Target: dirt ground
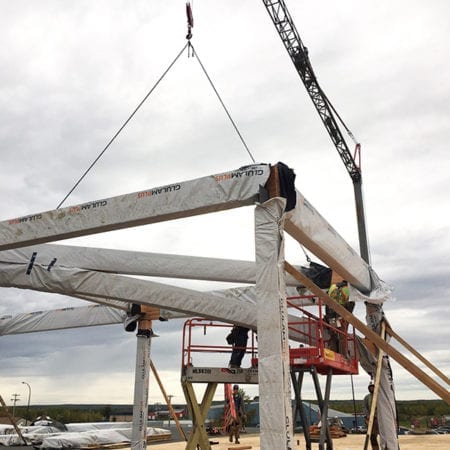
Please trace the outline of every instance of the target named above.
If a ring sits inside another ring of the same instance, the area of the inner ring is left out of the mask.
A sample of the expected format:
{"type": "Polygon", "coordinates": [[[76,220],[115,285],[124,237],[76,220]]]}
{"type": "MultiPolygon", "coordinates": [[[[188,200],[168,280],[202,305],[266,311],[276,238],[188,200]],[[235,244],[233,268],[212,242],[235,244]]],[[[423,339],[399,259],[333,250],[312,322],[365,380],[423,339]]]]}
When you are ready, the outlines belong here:
{"type": "MultiPolygon", "coordinates": [[[[450,450],[450,434],[445,435],[405,435],[399,436],[400,450],[450,450]]],[[[231,444],[226,436],[212,437],[211,441],[219,442],[219,444],[211,446],[213,450],[223,450],[234,449],[238,450],[242,446],[251,446],[253,450],[260,450],[259,441],[259,435],[241,435],[240,444],[231,444]]],[[[336,450],[363,450],[364,447],[365,435],[349,435],[346,437],[333,440],[333,448],[336,450]]],[[[181,441],[176,443],[156,443],[148,446],[148,450],[184,450],[186,444],[181,441]]],[[[295,435],[294,442],[294,450],[306,449],[303,435],[295,435]],[[299,439],[299,445],[296,444],[299,439]]],[[[313,443],[312,448],[317,449],[319,444],[313,443]]]]}

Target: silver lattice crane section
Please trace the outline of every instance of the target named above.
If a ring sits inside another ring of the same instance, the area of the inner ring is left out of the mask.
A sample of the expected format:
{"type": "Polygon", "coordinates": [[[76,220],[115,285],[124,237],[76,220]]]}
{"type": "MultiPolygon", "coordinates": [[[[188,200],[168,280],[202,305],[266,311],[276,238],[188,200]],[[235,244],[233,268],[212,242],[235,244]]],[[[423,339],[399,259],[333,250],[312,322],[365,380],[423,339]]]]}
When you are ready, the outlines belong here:
{"type": "MultiPolygon", "coordinates": [[[[284,0],[275,1],[262,0],[290,57],[316,109],[352,180],[354,188],[360,251],[361,257],[368,263],[370,262],[362,190],[362,180],[361,171],[354,159],[340,130],[334,115],[332,106],[319,84],[309,59],[308,49],[303,43],[288,10],[284,0]]],[[[351,137],[351,132],[347,129],[351,137]]]]}

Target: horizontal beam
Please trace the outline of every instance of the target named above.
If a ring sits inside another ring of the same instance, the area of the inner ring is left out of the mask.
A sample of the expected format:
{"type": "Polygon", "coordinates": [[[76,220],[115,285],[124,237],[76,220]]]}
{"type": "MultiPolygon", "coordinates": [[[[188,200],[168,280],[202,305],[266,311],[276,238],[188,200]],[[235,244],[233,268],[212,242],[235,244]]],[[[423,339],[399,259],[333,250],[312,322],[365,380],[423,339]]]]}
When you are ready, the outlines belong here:
{"type": "Polygon", "coordinates": [[[170,220],[250,205],[259,200],[260,187],[266,185],[270,172],[270,166],[265,164],[244,167],[237,170],[209,176],[189,181],[148,189],[142,191],[90,202],[50,211],[33,214],[0,222],[0,251],[54,241],[170,220]]]}
{"type": "MultiPolygon", "coordinates": [[[[179,255],[109,249],[77,246],[44,244],[5,251],[0,252],[0,262],[11,263],[28,263],[35,252],[34,264],[40,264],[48,266],[53,260],[53,264],[62,267],[67,267],[121,274],[143,276],[241,283],[254,284],[256,271],[255,262],[249,261],[179,255]]],[[[301,285],[292,277],[288,275],[286,284],[290,286],[297,286],[301,285]]]]}

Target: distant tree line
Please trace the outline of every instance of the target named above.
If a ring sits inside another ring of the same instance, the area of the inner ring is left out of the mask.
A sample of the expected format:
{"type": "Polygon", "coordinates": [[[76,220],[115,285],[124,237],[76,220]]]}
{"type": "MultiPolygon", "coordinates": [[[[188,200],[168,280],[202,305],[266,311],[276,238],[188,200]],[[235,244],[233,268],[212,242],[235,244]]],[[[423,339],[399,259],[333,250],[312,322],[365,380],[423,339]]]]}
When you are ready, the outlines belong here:
{"type": "MultiPolygon", "coordinates": [[[[22,417],[32,421],[39,416],[48,416],[55,420],[64,423],[95,422],[104,421],[109,421],[112,415],[132,415],[132,405],[99,405],[92,404],[88,405],[30,405],[28,417],[26,418],[27,408],[23,406],[17,407],[15,413],[16,417],[22,417]]],[[[400,424],[408,427],[413,419],[419,419],[421,427],[426,427],[430,422],[433,417],[450,416],[450,406],[441,400],[414,400],[410,401],[397,401],[397,410],[400,424]]],[[[362,412],[362,400],[335,400],[329,402],[329,407],[336,410],[351,414],[362,412]]],[[[154,406],[149,404],[149,411],[154,410],[154,406]]],[[[245,395],[244,397],[247,403],[250,399],[245,395]]],[[[185,405],[177,405],[176,407],[185,407],[185,405]]],[[[318,402],[314,401],[310,402],[314,404],[318,402]]],[[[309,399],[304,401],[308,403],[309,399]]]]}
{"type": "Polygon", "coordinates": [[[16,407],[15,416],[27,419],[28,421],[32,421],[40,416],[47,416],[61,423],[74,423],[91,422],[110,421],[111,407],[109,406],[104,407],[93,405],[89,405],[89,407],[81,405],[68,405],[54,406],[47,405],[43,406],[30,406],[27,417],[27,407],[16,407]]]}
{"type": "MultiPolygon", "coordinates": [[[[450,416],[450,405],[446,404],[443,400],[413,400],[411,401],[396,401],[398,418],[401,425],[410,426],[412,419],[419,419],[421,427],[427,427],[432,417],[450,416]]],[[[362,411],[362,400],[356,400],[354,403],[353,400],[340,400],[338,401],[330,401],[329,406],[331,408],[354,415],[355,407],[358,414],[362,411]]]]}

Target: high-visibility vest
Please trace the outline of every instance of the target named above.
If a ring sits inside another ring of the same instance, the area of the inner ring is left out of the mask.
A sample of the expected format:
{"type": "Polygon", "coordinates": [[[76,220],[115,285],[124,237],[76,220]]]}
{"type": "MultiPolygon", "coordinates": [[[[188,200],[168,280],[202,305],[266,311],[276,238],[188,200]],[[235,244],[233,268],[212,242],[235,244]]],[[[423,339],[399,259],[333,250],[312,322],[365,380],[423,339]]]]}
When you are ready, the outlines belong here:
{"type": "Polygon", "coordinates": [[[340,305],[345,306],[345,305],[348,301],[349,297],[349,290],[348,286],[339,287],[335,284],[331,285],[328,291],[328,295],[340,304],[340,305]]]}

